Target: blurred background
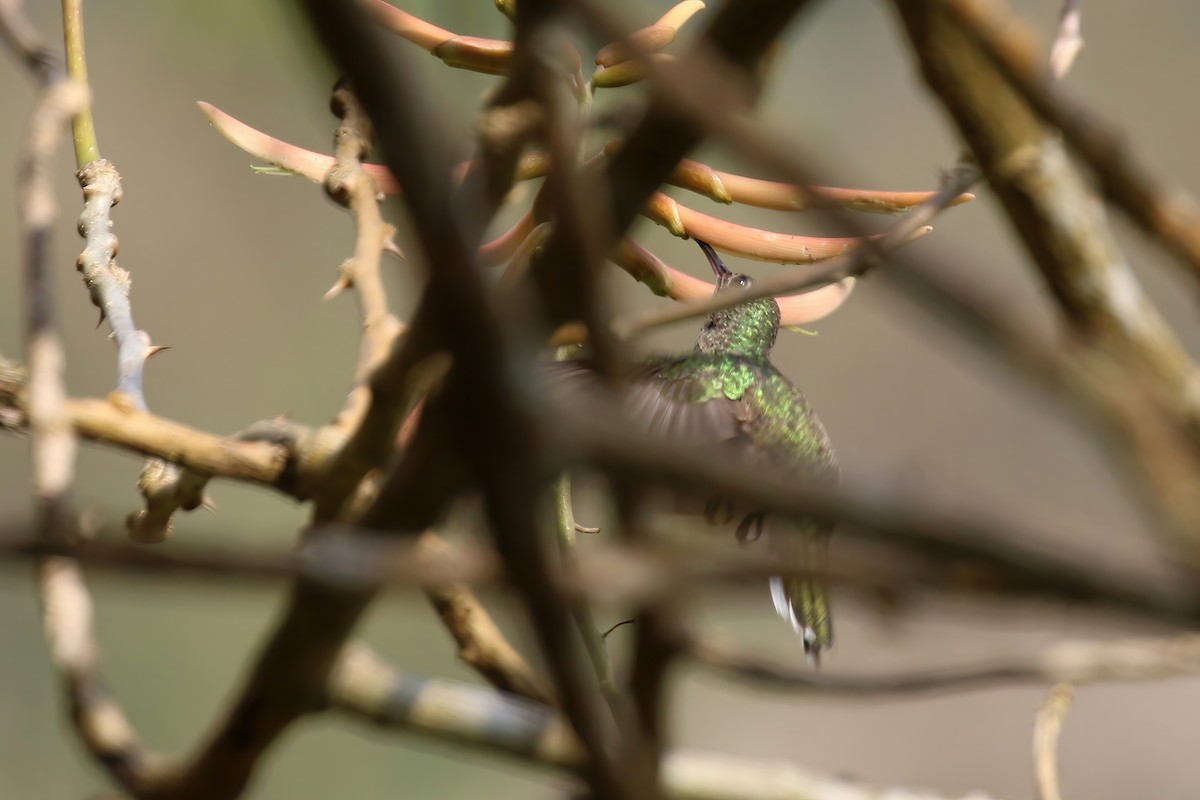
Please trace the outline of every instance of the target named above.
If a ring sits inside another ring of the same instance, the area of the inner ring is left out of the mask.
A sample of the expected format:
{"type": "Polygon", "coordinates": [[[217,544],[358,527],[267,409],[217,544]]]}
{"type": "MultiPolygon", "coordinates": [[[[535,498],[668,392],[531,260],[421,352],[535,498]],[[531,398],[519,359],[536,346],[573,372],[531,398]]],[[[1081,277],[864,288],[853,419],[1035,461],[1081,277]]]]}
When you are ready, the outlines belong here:
{"type": "MultiPolygon", "coordinates": [[[[357,351],[359,318],[354,298],[320,299],[352,247],[352,221],[307,180],[252,174],[251,160],[211,129],[194,105],[202,99],[279,138],[327,153],[336,122],[326,109],[334,76],[290,3],[231,0],[189,3],[109,1],[87,7],[88,57],[101,151],[124,176],[125,196],[114,216],[138,325],[173,350],[149,362],[145,392],[152,411],[209,431],[227,433],[281,412],[314,426],[330,420],[344,401],[357,351]]],[[[847,475],[912,491],[961,512],[1002,513],[1079,550],[1130,563],[1149,561],[1145,525],[1130,491],[1090,432],[1061,407],[1013,378],[869,276],[837,314],[811,326],[819,336],[783,335],[774,360],[802,387],[828,427],[847,475]]],[[[934,698],[856,701],[797,699],[751,690],[685,668],[676,671],[673,735],[678,744],[783,759],[879,785],[925,786],[951,796],[978,789],[1007,799],[1031,795],[1031,722],[1045,690],[1007,687],[934,698]]],[[[790,134],[832,184],[880,189],[931,190],[959,153],[945,116],[923,89],[887,3],[818,3],[788,36],[761,108],[764,120],[790,134]]],[[[283,586],[92,576],[106,674],[149,747],[167,753],[188,752],[224,706],[280,608],[283,586]]],[[[1068,79],[1069,89],[1123,129],[1141,157],[1172,184],[1197,193],[1200,167],[1192,156],[1200,114],[1190,85],[1200,57],[1192,44],[1199,21],[1193,3],[1089,0],[1083,20],[1087,48],[1068,79]]],[[[275,750],[248,796],[271,799],[489,796],[493,798],[560,796],[564,781],[511,763],[372,729],[329,715],[297,725],[275,750]]],[[[1065,796],[1195,798],[1200,772],[1193,750],[1200,679],[1085,688],[1067,722],[1061,749],[1065,796]]],[[[1032,652],[1065,637],[1127,636],[1145,629],[1031,602],[1001,613],[930,600],[891,618],[839,596],[837,645],[824,664],[829,671],[883,673],[1032,652]]],[[[107,787],[69,732],[43,643],[28,564],[0,564],[0,797],[83,797],[107,787]]],[[[937,261],[1050,335],[1055,323],[1038,280],[985,187],[975,203],[948,211],[907,255],[937,261]]],[[[71,393],[103,397],[115,384],[115,352],[72,264],[81,247],[74,225],[80,196],[66,142],[58,157],[60,217],[53,253],[71,393]]],[[[22,323],[14,193],[17,155],[35,90],[15,59],[0,56],[0,311],[0,354],[20,356],[22,323]]],[[[269,493],[215,482],[216,512],[180,515],[170,546],[193,545],[286,549],[307,517],[305,509],[269,493]]],[[[396,590],[376,605],[362,633],[402,670],[474,681],[419,594],[396,590]]],[[[763,589],[706,596],[698,609],[705,626],[778,659],[801,659],[799,647],[771,612],[763,589]]],[[[114,527],[140,503],[135,483],[142,459],[87,445],[79,456],[76,504],[114,527]]],[[[1194,352],[1196,307],[1159,252],[1114,219],[1137,273],[1194,352]]],[[[397,39],[413,56],[467,154],[472,113],[496,79],[452,69],[397,39]]],[[[489,3],[405,2],[402,8],[457,33],[504,38],[507,24],[489,3]]],[[[27,442],[0,436],[0,521],[29,520],[27,442]]],[[[688,205],[758,227],[804,234],[830,230],[820,218],[712,205],[692,195],[688,205]]],[[[386,264],[394,307],[404,318],[423,267],[402,215],[394,208],[409,261],[386,264]]],[[[705,274],[700,252],[642,219],[638,238],[671,263],[705,274]]],[[[621,311],[663,303],[613,266],[609,302],[621,311]]],[[[1058,2],[1027,0],[1015,5],[1049,37],[1058,15],[1058,2]]],[[[648,339],[648,349],[690,348],[696,326],[688,322],[648,339]]],[[[46,38],[60,37],[57,3],[27,3],[46,38]]],[[[716,145],[695,156],[719,168],[754,173],[716,145]]],[[[638,3],[630,21],[651,23],[668,3],[638,3]]],[[[730,263],[754,275],[771,272],[774,264],[730,263]]],[[[641,96],[630,87],[613,92],[616,103],[641,96]]],[[[620,609],[600,609],[600,622],[621,620],[620,609]]],[[[488,597],[503,617],[506,598],[488,597]]]]}

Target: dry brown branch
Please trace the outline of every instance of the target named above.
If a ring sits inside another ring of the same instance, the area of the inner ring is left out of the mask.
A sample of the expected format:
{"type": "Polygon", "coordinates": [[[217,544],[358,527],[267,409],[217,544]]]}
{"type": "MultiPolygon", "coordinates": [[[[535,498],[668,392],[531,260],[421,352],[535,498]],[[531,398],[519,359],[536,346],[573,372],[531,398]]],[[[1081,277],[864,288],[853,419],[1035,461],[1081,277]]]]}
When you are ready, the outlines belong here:
{"type": "Polygon", "coordinates": [[[1185,437],[1196,428],[1200,415],[1194,388],[1200,375],[1169,327],[1144,293],[1107,225],[1102,205],[1072,168],[1058,140],[1046,132],[1023,97],[1008,84],[946,4],[906,3],[898,5],[928,83],[949,111],[1001,201],[1077,338],[1088,346],[1112,353],[1131,366],[1117,385],[1133,385],[1151,393],[1151,404],[1165,403],[1167,415],[1155,414],[1155,421],[1143,424],[1121,408],[1122,398],[1107,398],[1126,433],[1126,440],[1145,470],[1143,483],[1166,517],[1174,548],[1189,564],[1200,564],[1200,499],[1190,481],[1200,457],[1185,437]],[[1150,431],[1159,422],[1168,430],[1150,431]]]}
{"type": "MultiPolygon", "coordinates": [[[[107,399],[66,399],[65,413],[76,434],[83,439],[112,445],[125,450],[182,464],[200,473],[272,487],[289,494],[298,493],[297,475],[289,472],[288,466],[304,465],[310,457],[316,462],[329,445],[321,444],[304,428],[281,421],[262,422],[265,427],[282,426],[295,436],[296,450],[291,450],[278,442],[249,440],[245,441],[212,435],[144,411],[119,405],[120,397],[107,399]]],[[[11,381],[0,385],[0,403],[9,404],[21,416],[14,416],[13,428],[20,431],[28,424],[33,405],[25,393],[25,385],[11,381]]]]}
{"type": "Polygon", "coordinates": [[[1034,728],[1033,749],[1038,800],[1062,800],[1060,786],[1058,760],[1058,742],[1066,714],[1074,698],[1074,690],[1070,684],[1062,683],[1053,687],[1036,716],[1034,728]]]}
{"type": "MultiPolygon", "coordinates": [[[[338,280],[326,297],[355,286],[363,314],[363,337],[352,390],[332,428],[319,431],[315,437],[323,443],[322,456],[329,455],[360,427],[370,407],[370,377],[396,343],[402,325],[390,312],[379,272],[380,257],[385,250],[400,254],[392,240],[393,228],[381,219],[374,180],[361,168],[361,160],[370,152],[371,127],[347,87],[337,87],[331,100],[332,109],[345,120],[335,133],[336,161],[330,165],[323,182],[330,197],[352,210],[358,230],[354,257],[341,265],[338,280]]],[[[170,531],[172,514],[178,509],[191,510],[209,503],[204,492],[211,474],[151,460],[143,472],[138,484],[146,499],[146,508],[129,520],[138,541],[158,541],[170,531]]],[[[296,430],[265,430],[262,423],[232,438],[242,441],[265,441],[293,448],[299,438],[296,430]]],[[[274,428],[288,428],[282,421],[276,421],[274,428]]]]}
{"type": "MultiPolygon", "coordinates": [[[[500,690],[551,706],[557,705],[554,692],[509,642],[478,599],[465,584],[454,583],[428,590],[427,595],[442,621],[458,645],[458,657],[500,690]]],[[[433,553],[450,551],[449,545],[431,532],[425,532],[419,541],[418,548],[433,553]]]]}
{"type": "MultiPolygon", "coordinates": [[[[570,640],[569,619],[546,572],[546,553],[527,533],[535,528],[534,510],[539,496],[533,451],[537,438],[528,415],[514,400],[505,371],[510,357],[475,267],[474,251],[481,236],[494,178],[477,187],[467,175],[461,204],[452,203],[449,179],[453,165],[432,123],[436,116],[409,72],[396,67],[401,55],[384,48],[375,33],[353,8],[334,2],[311,0],[306,5],[317,30],[351,80],[378,131],[386,161],[404,189],[418,234],[431,266],[426,294],[435,332],[455,361],[439,401],[430,403],[412,446],[392,476],[403,482],[407,463],[418,463],[412,453],[440,451],[445,463],[448,444],[482,491],[498,549],[522,594],[558,688],[562,705],[589,753],[588,777],[599,792],[621,797],[621,779],[612,771],[598,733],[595,703],[577,667],[580,656],[570,640]]],[[[405,493],[385,491],[389,502],[363,520],[376,525],[405,493]]],[[[537,14],[536,4],[522,4],[518,14],[537,14]]]]}
{"type": "Polygon", "coordinates": [[[400,332],[400,322],[390,311],[380,271],[381,255],[389,249],[398,253],[392,240],[394,228],[383,220],[379,204],[379,193],[374,181],[362,167],[362,161],[370,154],[373,132],[369,121],[348,86],[340,84],[333,91],[330,107],[342,121],[335,133],[335,163],[326,174],[324,184],[327,194],[336,202],[351,209],[357,230],[354,255],[340,266],[337,281],[325,297],[329,298],[348,288],[356,289],[363,323],[363,335],[352,390],[334,425],[349,434],[358,428],[366,414],[370,399],[369,381],[372,374],[386,358],[400,332]]]}
{"type": "Polygon", "coordinates": [[[952,0],[946,7],[981,47],[983,52],[1040,117],[1061,131],[1067,143],[1081,155],[1095,175],[1105,196],[1151,237],[1186,264],[1194,280],[1200,273],[1200,209],[1194,200],[1181,191],[1164,187],[1126,145],[1118,131],[1044,78],[1037,37],[997,0],[952,0]]]}

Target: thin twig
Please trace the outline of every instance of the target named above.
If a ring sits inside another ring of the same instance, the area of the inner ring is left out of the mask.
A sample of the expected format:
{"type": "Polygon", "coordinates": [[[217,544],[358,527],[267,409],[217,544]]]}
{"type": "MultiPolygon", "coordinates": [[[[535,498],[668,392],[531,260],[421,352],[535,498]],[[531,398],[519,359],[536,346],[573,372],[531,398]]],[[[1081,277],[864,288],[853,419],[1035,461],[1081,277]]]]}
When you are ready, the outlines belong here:
{"type": "MultiPolygon", "coordinates": [[[[100,156],[90,102],[75,114],[72,121],[79,181],[83,190],[84,207],[79,217],[78,229],[86,246],[76,262],[94,306],[100,311],[101,321],[107,321],[117,348],[118,378],[117,391],[122,397],[120,402],[141,411],[147,411],[143,388],[143,372],[146,359],[166,348],[154,346],[147,332],[138,329],[133,319],[129,295],[131,284],[130,274],[116,263],[117,240],[111,219],[111,209],[122,200],[123,191],[120,174],[112,163],[100,156]]],[[[169,496],[158,487],[180,471],[177,467],[152,458],[145,466],[138,483],[149,504],[154,503],[156,514],[145,510],[129,515],[128,522],[130,534],[135,541],[156,542],[164,540],[171,532],[170,513],[162,515],[163,498],[169,496]]],[[[86,85],[87,79],[82,0],[62,0],[68,72],[74,79],[86,85]]]]}
{"type": "Polygon", "coordinates": [[[1059,775],[1058,754],[1058,742],[1067,712],[1074,699],[1074,690],[1070,683],[1060,683],[1053,687],[1035,718],[1033,741],[1033,752],[1038,800],[1062,800],[1059,775]]]}
{"type": "MultiPolygon", "coordinates": [[[[458,645],[458,657],[500,690],[550,706],[558,705],[554,691],[507,639],[487,610],[465,583],[450,583],[444,586],[427,589],[427,596],[447,629],[458,645]]],[[[428,530],[417,543],[418,550],[434,553],[454,553],[456,549],[428,530]]]]}
{"type": "MultiPolygon", "coordinates": [[[[83,24],[82,0],[62,0],[63,24],[67,72],[70,77],[84,86],[88,85],[88,75],[83,24]]],[[[72,126],[77,168],[81,170],[86,166],[100,157],[91,109],[90,100],[73,116],[72,126]]]]}
{"type": "MultiPolygon", "coordinates": [[[[629,718],[629,712],[616,680],[612,662],[604,637],[600,633],[589,604],[580,599],[572,604],[572,613],[602,693],[619,727],[624,728],[629,718]]],[[[563,475],[556,483],[554,490],[556,514],[556,532],[565,574],[569,577],[579,574],[579,563],[575,538],[576,529],[572,506],[570,477],[563,475]]]]}
{"type": "Polygon", "coordinates": [[[991,686],[1067,683],[1077,685],[1106,682],[1149,681],[1200,674],[1200,636],[1192,634],[1170,638],[1152,638],[1097,642],[1062,642],[1037,654],[974,667],[946,668],[908,674],[842,675],[769,663],[699,636],[689,637],[683,646],[686,654],[706,668],[729,678],[758,684],[779,690],[860,698],[901,698],[914,695],[971,691],[991,686]]]}
{"type": "Polygon", "coordinates": [[[335,133],[335,162],[325,176],[324,185],[328,195],[352,211],[357,231],[354,255],[340,266],[337,281],[325,297],[329,298],[352,286],[356,291],[362,317],[362,337],[352,390],[334,425],[349,433],[357,429],[365,416],[370,403],[370,377],[386,358],[401,328],[399,321],[390,311],[386,292],[380,271],[381,255],[389,249],[398,253],[392,240],[395,230],[382,218],[378,190],[373,179],[363,168],[363,159],[370,154],[373,129],[349,87],[342,82],[334,91],[330,106],[343,121],[335,133]]]}

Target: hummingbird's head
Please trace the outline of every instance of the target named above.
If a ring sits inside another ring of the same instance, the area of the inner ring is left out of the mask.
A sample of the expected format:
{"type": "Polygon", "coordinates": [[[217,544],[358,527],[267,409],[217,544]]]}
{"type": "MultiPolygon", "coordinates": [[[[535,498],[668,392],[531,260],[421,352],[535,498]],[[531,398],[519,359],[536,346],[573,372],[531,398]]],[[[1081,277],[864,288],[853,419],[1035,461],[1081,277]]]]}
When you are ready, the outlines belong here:
{"type": "MultiPolygon", "coordinates": [[[[780,312],[778,304],[771,296],[749,300],[742,304],[714,312],[708,318],[696,344],[696,352],[719,353],[765,359],[774,345],[780,322],[780,312]]],[[[715,293],[739,291],[749,288],[754,283],[749,276],[729,270],[714,249],[707,243],[696,239],[697,243],[705,253],[717,279],[715,293]]]]}

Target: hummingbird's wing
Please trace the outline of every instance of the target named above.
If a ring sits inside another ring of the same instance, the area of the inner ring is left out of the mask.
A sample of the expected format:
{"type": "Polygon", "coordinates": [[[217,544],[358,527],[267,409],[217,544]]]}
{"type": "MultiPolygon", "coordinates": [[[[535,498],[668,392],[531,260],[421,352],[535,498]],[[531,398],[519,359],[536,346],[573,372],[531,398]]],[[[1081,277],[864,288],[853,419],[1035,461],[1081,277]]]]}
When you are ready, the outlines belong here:
{"type": "MultiPolygon", "coordinates": [[[[642,363],[614,392],[625,423],[642,435],[728,447],[744,460],[765,464],[809,482],[836,483],[839,470],[827,434],[800,391],[770,364],[722,355],[693,354],[688,356],[659,358],[642,363]]],[[[823,569],[830,527],[813,521],[800,523],[767,517],[760,511],[732,508],[730,504],[715,498],[705,507],[711,523],[715,520],[709,509],[727,510],[730,519],[743,518],[736,531],[742,542],[762,538],[780,562],[819,571],[823,569]]],[[[825,588],[818,580],[779,577],[771,579],[771,594],[777,613],[797,631],[811,660],[816,661],[822,648],[832,644],[832,628],[825,588]]],[[[546,364],[551,390],[564,402],[586,401],[607,390],[586,361],[565,361],[546,364]]]]}
{"type": "MultiPolygon", "coordinates": [[[[695,354],[686,356],[657,358],[641,363],[616,388],[611,396],[618,404],[623,421],[639,434],[701,444],[720,444],[734,448],[742,457],[792,471],[811,481],[837,481],[837,464],[826,432],[798,389],[770,364],[735,357],[695,354]]],[[[563,403],[591,402],[609,391],[586,360],[546,362],[541,365],[549,390],[563,403]]]]}
{"type": "MultiPolygon", "coordinates": [[[[703,444],[735,441],[742,434],[741,405],[722,396],[710,397],[704,388],[704,375],[686,376],[680,369],[690,359],[680,357],[655,359],[639,365],[612,393],[612,399],[617,402],[622,419],[638,434],[703,444]]],[[[594,401],[609,391],[588,362],[583,360],[546,362],[542,367],[550,390],[561,402],[573,404],[579,401],[594,401]]]]}

